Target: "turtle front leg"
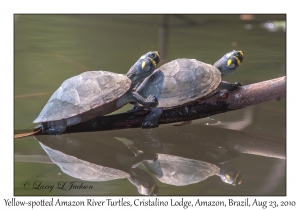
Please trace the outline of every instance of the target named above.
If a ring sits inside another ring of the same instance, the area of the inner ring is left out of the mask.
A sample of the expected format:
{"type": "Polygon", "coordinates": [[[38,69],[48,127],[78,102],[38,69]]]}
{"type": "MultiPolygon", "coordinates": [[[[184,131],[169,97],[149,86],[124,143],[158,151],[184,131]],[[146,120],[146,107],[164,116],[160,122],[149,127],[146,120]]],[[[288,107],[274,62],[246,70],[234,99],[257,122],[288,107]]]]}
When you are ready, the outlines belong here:
{"type": "Polygon", "coordinates": [[[145,107],[148,107],[157,105],[158,101],[156,97],[154,95],[150,95],[146,98],[144,98],[139,94],[137,92],[133,92],[131,93],[132,97],[136,100],[135,101],[141,104],[145,107]]]}
{"type": "Polygon", "coordinates": [[[219,86],[218,89],[220,90],[224,89],[229,91],[233,91],[235,90],[240,86],[242,85],[238,82],[233,83],[229,83],[225,81],[222,81],[219,86]]]}
{"type": "Polygon", "coordinates": [[[136,91],[139,86],[141,83],[139,83],[141,82],[137,83],[133,89],[133,91],[136,91]]]}
{"type": "Polygon", "coordinates": [[[163,112],[163,109],[161,108],[152,108],[150,111],[150,112],[144,119],[142,123],[142,128],[154,128],[159,126],[158,123],[158,121],[163,112]]]}

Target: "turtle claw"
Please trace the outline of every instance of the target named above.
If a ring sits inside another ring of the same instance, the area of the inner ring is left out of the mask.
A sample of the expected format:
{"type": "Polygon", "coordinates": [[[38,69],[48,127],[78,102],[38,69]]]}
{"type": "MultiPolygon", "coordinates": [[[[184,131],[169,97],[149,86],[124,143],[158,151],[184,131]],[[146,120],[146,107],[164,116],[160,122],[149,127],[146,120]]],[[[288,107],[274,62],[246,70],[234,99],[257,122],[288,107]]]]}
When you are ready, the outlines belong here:
{"type": "Polygon", "coordinates": [[[218,101],[220,99],[224,99],[228,98],[229,92],[230,91],[223,89],[225,90],[221,90],[219,93],[218,101]]]}
{"type": "Polygon", "coordinates": [[[145,100],[146,103],[150,105],[147,106],[155,106],[158,102],[157,98],[153,95],[149,95],[145,100]]]}
{"type": "Polygon", "coordinates": [[[242,86],[241,83],[237,82],[234,82],[234,85],[238,86],[242,86]]]}
{"type": "Polygon", "coordinates": [[[142,128],[154,128],[159,126],[158,121],[163,112],[163,109],[161,108],[151,108],[151,110],[149,114],[145,117],[142,123],[142,128]]]}
{"type": "Polygon", "coordinates": [[[142,128],[153,128],[158,127],[158,123],[152,123],[149,121],[144,121],[142,124],[142,128]]]}

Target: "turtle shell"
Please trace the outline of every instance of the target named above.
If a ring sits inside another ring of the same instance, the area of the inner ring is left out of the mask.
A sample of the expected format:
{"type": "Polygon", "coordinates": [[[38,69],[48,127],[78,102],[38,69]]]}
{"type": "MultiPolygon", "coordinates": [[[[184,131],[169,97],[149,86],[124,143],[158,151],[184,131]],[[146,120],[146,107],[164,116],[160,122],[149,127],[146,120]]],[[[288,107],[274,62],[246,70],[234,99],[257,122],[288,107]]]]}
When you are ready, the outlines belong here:
{"type": "Polygon", "coordinates": [[[126,75],[103,71],[89,71],[70,78],[64,81],[60,87],[55,91],[37,118],[32,122],[37,123],[65,119],[96,109],[89,117],[94,114],[104,115],[114,111],[114,102],[122,96],[127,93],[131,86],[131,80],[126,75]]]}
{"type": "Polygon", "coordinates": [[[154,174],[156,174],[156,177],[163,183],[178,186],[182,186],[197,183],[202,181],[213,175],[219,174],[220,168],[214,164],[198,160],[191,159],[183,157],[166,154],[158,154],[158,159],[155,163],[160,165],[152,165],[154,164],[147,161],[143,161],[143,165],[154,174]]]}
{"type": "Polygon", "coordinates": [[[215,67],[209,64],[204,63],[193,59],[187,59],[183,58],[181,59],[177,59],[163,65],[145,80],[137,91],[145,97],[149,95],[153,95],[157,98],[159,103],[157,107],[170,108],[178,106],[189,103],[193,101],[198,100],[204,97],[215,90],[219,85],[221,81],[221,74],[219,70],[215,67]]]}
{"type": "Polygon", "coordinates": [[[64,153],[60,151],[51,148],[39,142],[41,146],[54,163],[60,167],[63,172],[75,178],[88,181],[106,181],[118,179],[126,178],[130,177],[130,174],[124,171],[109,167],[102,166],[97,164],[86,161],[64,153]]]}

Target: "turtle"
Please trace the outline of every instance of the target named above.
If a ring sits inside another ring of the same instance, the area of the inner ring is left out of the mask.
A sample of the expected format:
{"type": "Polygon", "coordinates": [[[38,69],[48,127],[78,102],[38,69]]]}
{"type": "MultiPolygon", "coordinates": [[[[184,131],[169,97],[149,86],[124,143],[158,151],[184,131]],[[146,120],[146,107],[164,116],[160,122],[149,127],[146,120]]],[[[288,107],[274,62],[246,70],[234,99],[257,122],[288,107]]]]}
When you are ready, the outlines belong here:
{"type": "Polygon", "coordinates": [[[216,175],[220,177],[223,182],[234,186],[242,184],[242,176],[240,171],[231,166],[224,164],[240,156],[239,152],[228,150],[223,154],[217,150],[209,148],[206,146],[192,145],[189,139],[183,142],[179,142],[168,139],[158,138],[161,135],[153,136],[148,132],[149,136],[142,139],[131,139],[134,143],[128,146],[135,154],[152,153],[157,155],[157,161],[150,161],[146,160],[141,163],[161,182],[169,185],[182,186],[193,184],[203,181],[209,177],[216,175]]]}
{"type": "Polygon", "coordinates": [[[192,184],[197,183],[203,181],[209,177],[215,175],[219,176],[224,183],[230,184],[234,186],[242,184],[242,176],[238,170],[232,167],[225,166],[221,164],[212,162],[208,162],[200,160],[188,158],[170,154],[166,154],[158,153],[158,158],[155,162],[143,161],[143,165],[161,182],[166,184],[178,186],[183,186],[192,184]]]}
{"type": "Polygon", "coordinates": [[[59,88],[55,91],[33,123],[40,123],[42,128],[43,133],[55,135],[63,133],[66,129],[66,127],[86,121],[95,117],[105,115],[117,110],[118,109],[131,102],[136,102],[146,107],[155,104],[157,101],[153,95],[144,98],[135,92],[135,87],[154,71],[156,66],[160,60],[160,53],[157,51],[150,51],[139,58],[137,62],[133,65],[125,75],[107,71],[87,71],[64,81],[59,88]]]}
{"type": "Polygon", "coordinates": [[[140,194],[147,195],[157,194],[158,188],[154,180],[149,173],[139,168],[138,167],[142,161],[148,161],[152,162],[157,160],[157,155],[153,153],[141,153],[136,155],[122,142],[113,138],[107,138],[102,136],[98,138],[93,135],[86,134],[82,135],[74,134],[68,134],[64,135],[36,135],[35,137],[42,148],[50,158],[54,164],[60,167],[63,173],[75,178],[86,181],[103,182],[127,178],[137,189],[140,194]]]}
{"type": "MultiPolygon", "coordinates": [[[[158,126],[158,121],[163,111],[164,110],[182,106],[207,98],[222,90],[233,91],[242,85],[238,82],[230,83],[223,81],[221,77],[232,73],[242,63],[244,56],[244,52],[234,50],[227,53],[212,65],[194,59],[180,58],[167,63],[157,69],[139,85],[136,91],[139,94],[143,97],[154,95],[158,101],[157,105],[149,108],[150,112],[144,119],[142,123],[142,128],[153,128],[158,126]]],[[[146,108],[135,104],[130,111],[138,110],[146,108]]]]}

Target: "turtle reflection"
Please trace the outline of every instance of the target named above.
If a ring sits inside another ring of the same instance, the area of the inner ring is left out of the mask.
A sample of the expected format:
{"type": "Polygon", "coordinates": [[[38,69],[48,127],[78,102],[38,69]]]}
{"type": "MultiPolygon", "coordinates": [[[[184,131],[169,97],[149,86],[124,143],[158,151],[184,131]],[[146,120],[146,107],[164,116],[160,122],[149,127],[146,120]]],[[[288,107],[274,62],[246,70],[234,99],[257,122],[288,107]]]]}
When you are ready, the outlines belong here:
{"type": "Polygon", "coordinates": [[[142,153],[135,155],[123,142],[113,139],[97,139],[95,140],[81,139],[76,135],[67,135],[55,136],[41,135],[35,137],[39,142],[41,146],[55,164],[59,166],[63,172],[75,178],[87,181],[108,181],[118,179],[127,178],[132,184],[136,186],[139,193],[145,195],[150,195],[157,194],[158,188],[155,182],[149,173],[136,167],[142,162],[146,160],[153,161],[157,160],[157,155],[153,153],[142,153]]]}
{"type": "Polygon", "coordinates": [[[219,151],[202,146],[198,146],[190,147],[187,139],[183,142],[164,142],[163,139],[159,139],[159,135],[152,135],[154,134],[148,131],[144,141],[138,140],[132,140],[136,143],[129,146],[137,155],[142,151],[140,150],[154,153],[158,155],[158,159],[154,162],[144,161],[142,163],[157,179],[163,183],[178,186],[182,186],[200,182],[211,176],[216,175],[220,177],[223,182],[234,185],[242,184],[242,177],[239,171],[233,167],[225,164],[234,158],[238,157],[239,153],[232,151],[219,151]]]}

